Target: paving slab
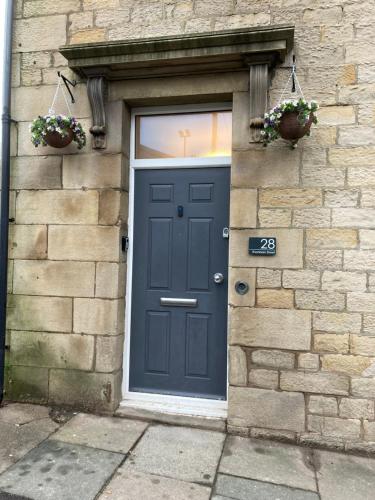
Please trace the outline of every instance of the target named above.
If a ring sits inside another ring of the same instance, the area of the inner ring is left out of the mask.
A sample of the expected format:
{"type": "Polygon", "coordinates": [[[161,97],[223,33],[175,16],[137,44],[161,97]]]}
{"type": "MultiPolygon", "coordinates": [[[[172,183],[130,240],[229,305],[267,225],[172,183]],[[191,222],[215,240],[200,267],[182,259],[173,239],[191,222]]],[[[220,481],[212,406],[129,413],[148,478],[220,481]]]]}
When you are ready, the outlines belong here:
{"type": "Polygon", "coordinates": [[[104,485],[124,459],[124,455],[95,449],[79,445],[74,445],[51,440],[47,440],[31,451],[24,457],[0,476],[0,490],[15,495],[25,496],[33,500],[93,500],[104,485]]]}
{"type": "Polygon", "coordinates": [[[140,472],[128,467],[125,462],[125,465],[119,469],[114,477],[107,486],[98,500],[138,500],[142,499],[146,500],[150,499],[155,500],[209,500],[211,491],[211,488],[204,486],[164,477],[140,472]]]}
{"type": "Polygon", "coordinates": [[[257,500],[261,499],[274,500],[319,500],[318,494],[313,492],[299,489],[293,489],[289,487],[232,476],[223,475],[219,474],[217,480],[215,487],[215,491],[218,495],[238,500],[257,500]]]}
{"type": "MultiPolygon", "coordinates": [[[[21,458],[27,453],[46,439],[60,426],[47,417],[31,421],[22,424],[18,423],[10,423],[6,421],[0,421],[0,473],[7,469],[21,458]]],[[[24,419],[19,418],[16,422],[24,419]]]]}
{"type": "Polygon", "coordinates": [[[217,467],[222,451],[225,435],[217,432],[180,427],[155,425],[157,426],[150,426],[136,447],[130,455],[127,461],[130,470],[136,470],[151,474],[164,476],[185,481],[196,482],[209,485],[213,483],[217,467]]]}
{"type": "Polygon", "coordinates": [[[45,418],[49,418],[50,408],[45,406],[41,406],[29,404],[13,403],[11,404],[5,404],[2,406],[0,406],[0,422],[6,422],[20,425],[45,418]]]}
{"type": "Polygon", "coordinates": [[[373,500],[375,497],[375,459],[322,451],[315,451],[318,485],[322,500],[373,500]]]}
{"type": "Polygon", "coordinates": [[[306,490],[316,491],[316,485],[314,469],[311,463],[311,450],[290,445],[268,441],[254,439],[244,438],[236,436],[228,436],[219,469],[220,473],[237,476],[241,476],[245,478],[278,484],[306,490]]]}
{"type": "Polygon", "coordinates": [[[84,445],[109,451],[117,452],[125,454],[130,450],[149,425],[148,423],[134,420],[127,420],[122,418],[98,416],[80,413],[73,418],[55,434],[53,439],[65,442],[84,445]]]}

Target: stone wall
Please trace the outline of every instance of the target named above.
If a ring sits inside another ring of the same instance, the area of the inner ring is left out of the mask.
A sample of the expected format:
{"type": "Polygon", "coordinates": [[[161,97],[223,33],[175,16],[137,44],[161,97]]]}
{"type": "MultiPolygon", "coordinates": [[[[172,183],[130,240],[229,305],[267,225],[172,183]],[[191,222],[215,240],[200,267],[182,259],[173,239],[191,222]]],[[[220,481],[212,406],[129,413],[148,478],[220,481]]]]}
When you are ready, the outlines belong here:
{"type": "MultiPolygon", "coordinates": [[[[298,75],[306,97],[316,99],[321,105],[319,126],[292,151],[279,142],[266,149],[248,143],[248,87],[233,83],[233,160],[232,171],[229,304],[230,378],[228,429],[233,432],[325,444],[350,450],[371,448],[375,438],[375,229],[375,103],[374,42],[375,6],[371,1],[351,0],[184,0],[64,0],[18,0],[15,16],[13,91],[12,117],[18,122],[13,131],[12,214],[15,219],[11,232],[8,329],[10,339],[8,397],[87,406],[94,409],[112,409],[120,400],[125,272],[119,241],[127,213],[127,152],[120,139],[127,109],[121,108],[116,135],[104,154],[93,153],[90,145],[77,155],[73,145],[60,155],[50,148],[36,149],[29,142],[28,124],[35,116],[48,110],[53,94],[57,71],[66,65],[57,48],[65,43],[81,43],[275,24],[295,24],[298,75]],[[247,237],[267,234],[278,238],[278,254],[275,258],[250,257],[247,253],[247,237]],[[232,286],[239,277],[250,282],[251,293],[242,297],[235,294],[232,286]]],[[[89,128],[90,113],[83,83],[78,84],[74,112],[89,128]]],[[[288,62],[274,74],[270,99],[275,104],[288,76],[288,62]]],[[[173,90],[158,80],[153,87],[154,97],[173,97],[173,90]]],[[[142,98],[142,86],[132,82],[126,92],[142,98]]],[[[221,82],[219,78],[196,91],[206,95],[221,82]]],[[[121,99],[120,85],[112,89],[112,100],[121,99]]],[[[189,85],[179,81],[181,96],[189,85]]]]}

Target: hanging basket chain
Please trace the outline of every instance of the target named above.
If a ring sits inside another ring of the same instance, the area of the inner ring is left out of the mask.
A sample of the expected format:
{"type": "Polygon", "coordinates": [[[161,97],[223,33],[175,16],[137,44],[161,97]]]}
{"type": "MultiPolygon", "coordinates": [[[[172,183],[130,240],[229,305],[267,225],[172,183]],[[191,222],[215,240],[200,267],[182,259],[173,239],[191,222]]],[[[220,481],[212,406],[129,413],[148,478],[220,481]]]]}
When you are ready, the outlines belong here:
{"type": "Polygon", "coordinates": [[[58,94],[60,89],[62,94],[68,110],[69,116],[73,115],[72,114],[66,94],[64,89],[62,85],[62,76],[59,71],[58,74],[58,81],[56,91],[50,108],[49,109],[48,114],[53,115],[55,114],[55,110],[54,108],[58,94]]]}
{"type": "Polygon", "coordinates": [[[286,84],[281,94],[278,102],[277,104],[279,107],[281,103],[285,94],[286,94],[288,86],[290,85],[290,81],[292,80],[292,93],[296,92],[296,88],[303,99],[305,99],[304,95],[301,88],[297,75],[296,69],[295,56],[293,56],[293,62],[291,72],[288,79],[286,84]]]}

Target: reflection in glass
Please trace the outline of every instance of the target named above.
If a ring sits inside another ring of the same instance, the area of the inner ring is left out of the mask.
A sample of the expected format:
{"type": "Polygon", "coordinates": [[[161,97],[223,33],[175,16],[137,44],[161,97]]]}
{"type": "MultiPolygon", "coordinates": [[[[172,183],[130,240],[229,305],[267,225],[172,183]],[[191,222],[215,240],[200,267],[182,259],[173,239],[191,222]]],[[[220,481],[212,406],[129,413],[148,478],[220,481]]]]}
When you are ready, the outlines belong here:
{"type": "Polygon", "coordinates": [[[232,111],[215,111],[209,112],[136,116],[136,146],[135,159],[152,159],[186,157],[214,157],[231,155],[232,119],[232,111]]]}

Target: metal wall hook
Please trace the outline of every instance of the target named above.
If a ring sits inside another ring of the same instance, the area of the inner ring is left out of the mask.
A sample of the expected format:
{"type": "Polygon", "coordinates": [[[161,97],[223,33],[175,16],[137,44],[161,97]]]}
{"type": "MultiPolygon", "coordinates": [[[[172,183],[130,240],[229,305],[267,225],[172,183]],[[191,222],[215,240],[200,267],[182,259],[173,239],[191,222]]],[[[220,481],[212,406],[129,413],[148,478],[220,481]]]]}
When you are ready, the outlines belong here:
{"type": "Polygon", "coordinates": [[[69,85],[72,85],[70,86],[75,87],[77,83],[76,80],[71,81],[67,78],[59,71],[57,73],[58,75],[63,81],[68,91],[72,102],[74,105],[75,101],[74,97],[70,89],[69,85]]]}

